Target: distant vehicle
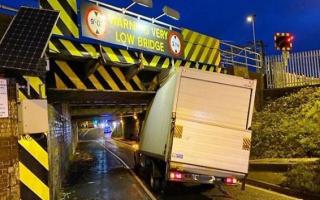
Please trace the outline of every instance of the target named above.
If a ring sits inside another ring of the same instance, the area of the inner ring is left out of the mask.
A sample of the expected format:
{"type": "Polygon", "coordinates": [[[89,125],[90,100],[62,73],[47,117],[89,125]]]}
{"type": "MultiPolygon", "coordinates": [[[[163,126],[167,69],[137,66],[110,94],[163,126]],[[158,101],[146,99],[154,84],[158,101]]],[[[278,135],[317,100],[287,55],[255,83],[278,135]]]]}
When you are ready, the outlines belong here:
{"type": "Polygon", "coordinates": [[[192,69],[179,69],[161,86],[148,109],[140,138],[139,150],[135,154],[135,167],[144,170],[149,174],[151,187],[155,190],[159,190],[161,186],[168,181],[183,182],[192,182],[204,184],[213,184],[217,182],[222,182],[232,185],[236,184],[239,179],[245,179],[247,175],[251,141],[251,133],[250,129],[254,104],[256,81],[233,76],[192,69]]]}
{"type": "Polygon", "coordinates": [[[109,126],[105,126],[104,131],[105,134],[110,134],[112,131],[111,127],[109,126]]]}

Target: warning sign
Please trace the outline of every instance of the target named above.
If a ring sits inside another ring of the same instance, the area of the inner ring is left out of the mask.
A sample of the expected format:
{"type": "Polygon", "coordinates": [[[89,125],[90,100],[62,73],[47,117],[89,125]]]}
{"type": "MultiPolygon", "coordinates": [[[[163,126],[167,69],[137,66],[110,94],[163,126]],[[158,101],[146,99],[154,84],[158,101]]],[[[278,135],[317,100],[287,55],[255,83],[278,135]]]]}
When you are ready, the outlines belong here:
{"type": "Polygon", "coordinates": [[[7,84],[7,80],[5,79],[0,79],[0,118],[7,118],[8,116],[8,99],[7,84]]]}

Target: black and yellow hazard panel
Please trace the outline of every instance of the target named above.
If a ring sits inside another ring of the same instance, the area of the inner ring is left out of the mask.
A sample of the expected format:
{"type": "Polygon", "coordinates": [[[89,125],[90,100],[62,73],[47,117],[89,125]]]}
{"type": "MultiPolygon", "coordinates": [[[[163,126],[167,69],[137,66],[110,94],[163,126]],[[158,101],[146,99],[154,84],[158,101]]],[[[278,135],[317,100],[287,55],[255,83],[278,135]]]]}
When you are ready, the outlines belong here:
{"type": "Polygon", "coordinates": [[[80,62],[75,61],[71,61],[51,60],[50,65],[51,70],[50,72],[53,77],[54,85],[49,86],[58,89],[72,89],[89,90],[116,91],[126,91],[130,92],[135,91],[146,91],[146,89],[138,75],[136,75],[131,79],[127,82],[125,75],[125,69],[116,67],[108,66],[99,66],[95,72],[88,77],[83,76],[83,72],[84,64],[80,62]]]}
{"type": "Polygon", "coordinates": [[[45,85],[43,81],[40,77],[30,76],[18,76],[17,79],[17,81],[19,84],[20,85],[18,93],[19,93],[19,98],[20,100],[29,99],[35,99],[46,98],[46,94],[45,85]]]}
{"type": "Polygon", "coordinates": [[[251,138],[245,136],[243,139],[242,151],[243,150],[250,151],[251,147],[251,138]]]}
{"type": "MultiPolygon", "coordinates": [[[[49,49],[50,53],[55,54],[60,54],[66,56],[70,56],[84,58],[82,57],[98,58],[100,54],[99,52],[99,48],[97,45],[81,43],[59,38],[52,38],[49,43],[49,49]]],[[[112,48],[103,46],[102,49],[109,61],[117,63],[121,63],[134,64],[140,62],[138,52],[135,52],[116,48],[112,48]]],[[[165,69],[171,66],[171,59],[169,58],[157,55],[147,55],[147,54],[142,57],[142,61],[145,68],[150,68],[165,69]]]]}
{"type": "Polygon", "coordinates": [[[61,11],[60,12],[60,17],[58,21],[56,26],[53,31],[53,34],[57,35],[61,35],[70,36],[77,38],[79,37],[79,30],[77,24],[77,0],[40,0],[40,4],[42,8],[61,11]]]}
{"type": "Polygon", "coordinates": [[[47,147],[47,138],[46,134],[42,133],[32,134],[22,137],[19,141],[19,164],[20,184],[21,200],[35,200],[39,199],[44,200],[50,200],[49,183],[49,165],[47,147]]]}
{"type": "Polygon", "coordinates": [[[201,63],[210,65],[219,66],[220,64],[221,58],[221,54],[219,49],[220,47],[220,41],[217,39],[186,29],[183,29],[182,32],[183,37],[186,44],[184,54],[184,59],[189,61],[201,63]]]}
{"type": "Polygon", "coordinates": [[[187,61],[180,60],[176,60],[174,63],[175,68],[183,67],[188,68],[193,68],[201,70],[206,71],[214,72],[227,74],[228,71],[225,69],[218,66],[211,65],[198,63],[187,61]]]}
{"type": "MultiPolygon", "coordinates": [[[[47,133],[36,133],[21,137],[18,142],[19,146],[19,168],[20,186],[21,200],[50,200],[49,183],[49,165],[47,147],[47,133]]],[[[19,85],[18,96],[20,101],[27,99],[38,99],[46,97],[45,90],[45,85],[41,78],[37,77],[29,76],[21,76],[16,78],[19,85]]]]}

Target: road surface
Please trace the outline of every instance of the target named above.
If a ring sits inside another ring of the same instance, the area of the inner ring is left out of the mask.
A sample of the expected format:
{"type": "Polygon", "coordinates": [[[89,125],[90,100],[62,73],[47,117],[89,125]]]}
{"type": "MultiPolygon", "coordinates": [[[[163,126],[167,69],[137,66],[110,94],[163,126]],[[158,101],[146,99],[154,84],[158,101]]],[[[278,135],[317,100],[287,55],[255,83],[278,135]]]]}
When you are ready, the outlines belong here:
{"type": "Polygon", "coordinates": [[[76,160],[72,166],[70,175],[68,179],[68,186],[64,190],[64,199],[89,200],[145,200],[149,199],[154,200],[177,200],[181,199],[186,200],[225,200],[229,199],[248,200],[283,200],[296,199],[287,196],[261,189],[250,186],[247,186],[246,191],[240,191],[241,186],[222,188],[218,187],[212,188],[199,185],[177,184],[172,184],[167,188],[165,192],[156,193],[152,193],[145,178],[141,175],[137,176],[130,168],[133,168],[133,157],[134,145],[123,143],[104,136],[103,133],[98,133],[94,130],[93,134],[86,133],[92,135],[90,137],[80,142],[77,150],[79,159],[74,159],[76,160]],[[91,137],[94,133],[95,137],[91,137]]]}

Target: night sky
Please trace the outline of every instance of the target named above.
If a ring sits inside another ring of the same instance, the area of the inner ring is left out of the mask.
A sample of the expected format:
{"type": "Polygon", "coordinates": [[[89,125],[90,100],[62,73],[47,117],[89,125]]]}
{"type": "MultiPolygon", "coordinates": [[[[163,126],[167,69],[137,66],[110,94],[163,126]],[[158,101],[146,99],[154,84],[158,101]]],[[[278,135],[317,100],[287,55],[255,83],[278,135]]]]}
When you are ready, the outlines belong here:
{"type": "MultiPolygon", "coordinates": [[[[320,0],[153,0],[154,6],[152,9],[143,7],[136,5],[129,10],[151,17],[155,17],[161,14],[163,5],[167,5],[179,11],[181,15],[180,21],[175,21],[164,17],[160,19],[179,27],[184,27],[224,40],[230,41],[236,44],[245,44],[252,41],[252,28],[251,24],[246,23],[246,16],[250,14],[256,14],[256,36],[258,40],[263,40],[267,46],[267,52],[270,54],[276,53],[273,46],[273,36],[275,32],[289,32],[293,33],[295,38],[294,47],[294,51],[298,51],[316,49],[320,49],[320,0]]],[[[125,7],[132,2],[129,0],[104,0],[104,2],[121,7],[125,7]]],[[[21,2],[34,4],[37,0],[20,0],[16,1],[8,0],[0,0],[0,4],[10,4],[19,5],[21,2]]]]}

